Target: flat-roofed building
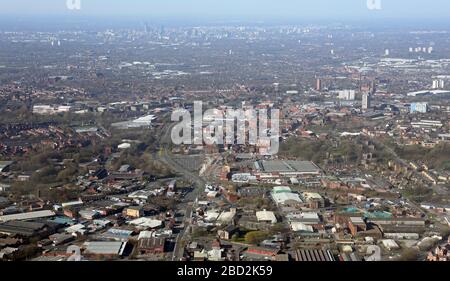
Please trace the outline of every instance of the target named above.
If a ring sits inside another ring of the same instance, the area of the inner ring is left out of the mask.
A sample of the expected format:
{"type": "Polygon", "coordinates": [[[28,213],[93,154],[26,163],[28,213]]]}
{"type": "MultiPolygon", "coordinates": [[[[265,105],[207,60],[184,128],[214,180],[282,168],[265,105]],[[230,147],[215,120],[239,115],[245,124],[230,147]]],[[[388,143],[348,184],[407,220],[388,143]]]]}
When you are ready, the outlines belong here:
{"type": "Polygon", "coordinates": [[[266,222],[274,224],[277,223],[277,219],[274,213],[274,212],[264,210],[262,211],[256,212],[256,215],[258,222],[266,222]]]}
{"type": "Polygon", "coordinates": [[[291,177],[311,176],[320,175],[321,171],[319,167],[310,161],[305,161],[283,160],[270,160],[268,161],[264,160],[256,161],[254,165],[257,173],[262,174],[269,174],[292,178],[291,177]]]}
{"type": "Polygon", "coordinates": [[[11,235],[13,236],[18,235],[24,237],[43,236],[52,234],[55,230],[47,225],[48,224],[38,222],[16,221],[9,221],[4,223],[0,224],[0,234],[11,235]]]}
{"type": "Polygon", "coordinates": [[[28,220],[42,218],[50,217],[55,216],[54,212],[50,210],[45,210],[41,211],[31,212],[26,213],[22,213],[14,214],[10,215],[0,216],[0,222],[4,222],[20,220],[28,220]]]}
{"type": "Polygon", "coordinates": [[[271,194],[273,199],[277,205],[282,206],[295,206],[303,203],[303,201],[298,194],[292,192],[290,188],[286,187],[278,186],[279,187],[274,187],[273,191],[271,194]]]}
{"type": "Polygon", "coordinates": [[[112,256],[119,256],[123,255],[123,253],[127,244],[127,242],[120,242],[112,241],[114,242],[104,241],[95,241],[91,242],[86,242],[82,245],[86,248],[83,254],[88,255],[112,256]]]}
{"type": "Polygon", "coordinates": [[[394,225],[413,226],[417,226],[424,227],[425,225],[425,219],[421,218],[407,217],[400,217],[394,218],[390,217],[392,218],[369,218],[368,221],[375,224],[380,225],[394,225]]]}

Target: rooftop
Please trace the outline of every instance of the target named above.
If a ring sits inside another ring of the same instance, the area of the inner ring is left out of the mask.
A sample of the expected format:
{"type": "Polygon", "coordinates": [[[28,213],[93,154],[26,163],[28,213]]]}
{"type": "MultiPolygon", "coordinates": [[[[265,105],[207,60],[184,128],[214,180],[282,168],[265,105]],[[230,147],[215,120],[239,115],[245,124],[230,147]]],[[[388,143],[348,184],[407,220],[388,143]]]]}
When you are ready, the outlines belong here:
{"type": "Polygon", "coordinates": [[[308,173],[316,174],[320,173],[320,169],[312,162],[308,161],[281,160],[272,160],[268,161],[262,160],[264,161],[257,161],[255,164],[256,169],[262,172],[275,173],[295,173],[310,174],[308,173]]]}
{"type": "Polygon", "coordinates": [[[27,220],[39,218],[50,217],[55,216],[54,212],[50,210],[44,210],[42,211],[30,212],[26,213],[22,213],[10,215],[0,216],[0,222],[5,222],[15,220],[27,220]]]}
{"type": "Polygon", "coordinates": [[[91,254],[102,255],[122,255],[124,250],[126,246],[126,242],[111,242],[101,241],[99,242],[87,242],[83,244],[86,248],[86,249],[85,253],[91,254]]]}
{"type": "Polygon", "coordinates": [[[274,213],[270,211],[263,210],[263,211],[256,212],[256,216],[258,221],[270,221],[272,223],[276,223],[277,221],[277,219],[274,213]]]}

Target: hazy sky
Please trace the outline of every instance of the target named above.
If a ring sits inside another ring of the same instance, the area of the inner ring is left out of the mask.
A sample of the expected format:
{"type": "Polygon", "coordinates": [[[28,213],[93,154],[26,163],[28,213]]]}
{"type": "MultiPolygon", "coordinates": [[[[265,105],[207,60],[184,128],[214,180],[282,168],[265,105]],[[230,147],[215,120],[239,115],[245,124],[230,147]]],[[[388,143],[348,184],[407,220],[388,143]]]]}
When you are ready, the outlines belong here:
{"type": "Polygon", "coordinates": [[[265,18],[278,19],[288,18],[293,19],[324,19],[328,18],[335,19],[359,19],[363,18],[372,19],[392,18],[421,20],[430,19],[435,19],[439,20],[450,19],[450,0],[370,0],[373,2],[380,1],[382,10],[370,10],[367,6],[367,0],[81,0],[81,11],[69,10],[66,5],[66,0],[0,0],[0,14],[19,15],[101,15],[105,16],[114,15],[158,16],[165,17],[202,17],[206,18],[221,17],[229,17],[242,19],[249,18],[265,20],[265,18]]]}

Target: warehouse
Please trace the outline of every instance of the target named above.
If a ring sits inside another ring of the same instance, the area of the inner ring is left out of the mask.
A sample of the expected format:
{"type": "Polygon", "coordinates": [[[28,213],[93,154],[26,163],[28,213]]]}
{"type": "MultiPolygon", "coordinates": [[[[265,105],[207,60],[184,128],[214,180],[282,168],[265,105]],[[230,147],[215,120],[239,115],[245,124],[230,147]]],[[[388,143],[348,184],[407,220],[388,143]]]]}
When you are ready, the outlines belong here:
{"type": "Polygon", "coordinates": [[[100,241],[98,242],[87,242],[83,244],[85,248],[84,254],[89,255],[114,256],[119,256],[123,255],[125,248],[127,244],[126,242],[112,242],[100,241]]]}
{"type": "Polygon", "coordinates": [[[290,188],[288,187],[287,187],[278,186],[273,188],[273,192],[271,194],[273,199],[278,206],[295,206],[299,204],[303,203],[303,201],[298,194],[292,192],[290,188]]]}
{"type": "Polygon", "coordinates": [[[0,216],[0,222],[5,222],[19,220],[28,220],[42,218],[51,217],[55,216],[55,212],[48,210],[44,210],[42,211],[31,212],[25,213],[21,213],[10,215],[0,216]]]}
{"type": "Polygon", "coordinates": [[[17,236],[27,237],[42,236],[51,234],[55,231],[47,225],[43,223],[34,222],[14,221],[8,221],[0,225],[0,234],[5,234],[10,236],[14,236],[19,235],[17,236]]]}
{"type": "Polygon", "coordinates": [[[277,223],[277,219],[274,213],[270,211],[262,210],[264,211],[256,212],[256,215],[258,222],[265,222],[274,224],[277,223]]]}
{"type": "Polygon", "coordinates": [[[320,175],[321,171],[319,167],[312,162],[308,161],[279,160],[273,160],[267,161],[263,160],[261,161],[256,161],[254,164],[256,172],[260,174],[269,174],[274,176],[279,175],[285,177],[302,177],[315,176],[320,175]]]}
{"type": "Polygon", "coordinates": [[[298,261],[319,261],[323,262],[328,261],[335,261],[335,259],[330,250],[321,250],[306,249],[302,250],[297,250],[295,254],[297,262],[298,261]]]}

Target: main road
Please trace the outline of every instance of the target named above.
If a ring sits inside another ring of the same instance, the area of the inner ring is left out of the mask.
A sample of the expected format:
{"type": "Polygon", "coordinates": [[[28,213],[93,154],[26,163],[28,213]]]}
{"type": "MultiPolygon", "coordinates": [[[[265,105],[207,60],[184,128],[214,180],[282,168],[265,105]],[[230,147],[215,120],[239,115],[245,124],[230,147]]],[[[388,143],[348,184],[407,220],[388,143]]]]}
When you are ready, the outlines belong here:
{"type": "Polygon", "coordinates": [[[190,234],[187,231],[190,225],[196,201],[204,190],[204,188],[207,183],[204,179],[194,172],[190,171],[175,161],[170,150],[171,138],[171,131],[175,124],[168,125],[164,125],[162,133],[160,137],[160,150],[158,156],[159,160],[164,163],[176,173],[182,176],[193,184],[194,190],[186,195],[181,205],[185,206],[185,215],[184,228],[177,236],[175,243],[172,260],[178,261],[183,258],[184,250],[184,246],[182,241],[187,241],[186,237],[190,234]]]}

